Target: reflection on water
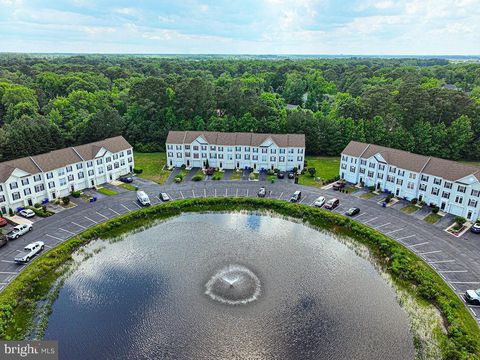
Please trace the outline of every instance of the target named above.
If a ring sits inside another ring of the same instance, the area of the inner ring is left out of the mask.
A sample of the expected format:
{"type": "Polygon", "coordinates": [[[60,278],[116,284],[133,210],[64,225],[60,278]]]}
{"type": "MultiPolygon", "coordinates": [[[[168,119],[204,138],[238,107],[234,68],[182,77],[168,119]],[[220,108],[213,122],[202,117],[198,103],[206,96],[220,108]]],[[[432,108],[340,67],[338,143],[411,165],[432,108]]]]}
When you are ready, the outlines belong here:
{"type": "Polygon", "coordinates": [[[123,241],[107,245],[102,252],[87,260],[67,279],[53,308],[45,338],[59,340],[61,359],[209,359],[412,359],[414,352],[407,318],[396,302],[393,292],[367,261],[358,257],[330,234],[318,232],[303,225],[272,217],[241,214],[188,214],[160,224],[143,232],[130,235],[123,241]],[[231,305],[208,294],[208,282],[215,278],[211,289],[229,300],[247,299],[261,288],[254,301],[231,305]]]}

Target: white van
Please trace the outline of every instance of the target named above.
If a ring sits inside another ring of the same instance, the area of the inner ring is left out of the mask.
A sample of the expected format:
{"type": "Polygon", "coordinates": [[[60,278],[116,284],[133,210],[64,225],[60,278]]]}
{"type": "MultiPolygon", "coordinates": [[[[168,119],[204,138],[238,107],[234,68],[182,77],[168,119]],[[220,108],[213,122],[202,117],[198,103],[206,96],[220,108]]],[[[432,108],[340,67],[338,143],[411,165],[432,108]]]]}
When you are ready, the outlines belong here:
{"type": "Polygon", "coordinates": [[[137,199],[140,204],[144,206],[150,206],[151,204],[150,200],[147,194],[143,191],[137,191],[137,199]]]}

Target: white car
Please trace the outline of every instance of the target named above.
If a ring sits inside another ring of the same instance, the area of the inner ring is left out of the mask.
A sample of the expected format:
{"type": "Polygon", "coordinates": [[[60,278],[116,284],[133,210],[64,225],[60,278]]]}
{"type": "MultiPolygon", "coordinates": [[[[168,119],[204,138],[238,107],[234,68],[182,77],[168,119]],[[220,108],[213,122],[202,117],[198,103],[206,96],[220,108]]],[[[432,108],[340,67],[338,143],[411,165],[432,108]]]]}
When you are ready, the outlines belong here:
{"type": "Polygon", "coordinates": [[[316,207],[322,207],[325,203],[326,200],[325,197],[321,196],[319,197],[314,201],[313,205],[316,207]]]}
{"type": "Polygon", "coordinates": [[[150,206],[151,204],[150,200],[147,194],[143,191],[138,191],[137,194],[137,199],[140,204],[144,206],[150,206]]]}
{"type": "Polygon", "coordinates": [[[14,227],[11,231],[6,234],[7,239],[9,240],[13,240],[18,238],[28,232],[32,230],[32,225],[28,224],[21,224],[23,225],[18,225],[14,227]]]}
{"type": "Polygon", "coordinates": [[[159,197],[161,200],[161,201],[165,202],[170,201],[170,198],[167,193],[161,192],[163,193],[160,193],[159,197]]]}
{"type": "Polygon", "coordinates": [[[24,252],[21,253],[16,256],[14,260],[18,263],[26,263],[30,261],[34,256],[44,249],[44,242],[40,241],[38,241],[27,245],[24,249],[24,252]]]}
{"type": "Polygon", "coordinates": [[[26,218],[30,218],[35,216],[35,212],[33,210],[29,209],[24,209],[19,212],[20,215],[26,218]]]}

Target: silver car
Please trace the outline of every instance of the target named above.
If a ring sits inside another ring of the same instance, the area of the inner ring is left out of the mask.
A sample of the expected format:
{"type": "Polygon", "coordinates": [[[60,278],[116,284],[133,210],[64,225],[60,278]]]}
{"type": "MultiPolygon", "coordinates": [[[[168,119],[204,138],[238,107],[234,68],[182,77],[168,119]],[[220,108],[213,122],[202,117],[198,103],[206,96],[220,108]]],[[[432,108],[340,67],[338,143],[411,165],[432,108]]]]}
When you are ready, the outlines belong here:
{"type": "Polygon", "coordinates": [[[480,289],[476,289],[478,290],[467,290],[465,294],[464,295],[466,302],[473,304],[480,305],[480,289]]]}
{"type": "Polygon", "coordinates": [[[26,218],[30,218],[35,216],[35,212],[33,210],[29,209],[23,209],[18,213],[22,216],[26,218]]]}
{"type": "Polygon", "coordinates": [[[319,197],[314,201],[313,205],[316,207],[322,207],[325,203],[326,200],[325,197],[321,196],[319,197]]]}

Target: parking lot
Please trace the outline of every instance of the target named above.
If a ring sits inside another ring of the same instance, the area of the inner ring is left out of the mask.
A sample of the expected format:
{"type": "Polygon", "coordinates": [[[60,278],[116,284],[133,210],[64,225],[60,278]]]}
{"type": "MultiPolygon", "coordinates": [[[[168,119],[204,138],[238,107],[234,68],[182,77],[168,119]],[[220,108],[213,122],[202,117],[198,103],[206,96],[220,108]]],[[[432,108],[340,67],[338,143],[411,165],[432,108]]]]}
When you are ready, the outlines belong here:
{"type": "MultiPolygon", "coordinates": [[[[268,198],[288,201],[295,190],[302,190],[301,204],[310,205],[320,196],[324,196],[328,199],[334,197],[340,198],[340,206],[332,211],[343,214],[351,207],[358,207],[362,210],[354,219],[391,237],[405,246],[425,260],[452,288],[460,297],[467,289],[480,288],[480,264],[478,260],[480,236],[473,234],[459,238],[455,238],[447,233],[440,227],[428,224],[416,217],[402,212],[395,208],[382,208],[375,199],[364,200],[359,197],[324,189],[295,185],[288,178],[274,183],[247,181],[229,181],[183,182],[179,184],[169,184],[162,186],[143,179],[136,178],[134,184],[147,193],[153,205],[161,202],[158,196],[160,191],[165,192],[174,200],[189,198],[218,197],[255,197],[260,186],[266,186],[268,198]]],[[[0,250],[0,291],[26,266],[13,263],[13,258],[26,244],[40,240],[45,242],[47,250],[90,227],[112,218],[142,208],[137,202],[135,192],[125,190],[114,196],[106,196],[93,203],[79,203],[77,207],[63,211],[51,217],[34,222],[32,231],[16,240],[10,242],[0,250]]],[[[467,305],[474,316],[480,320],[480,306],[467,305]]]]}

